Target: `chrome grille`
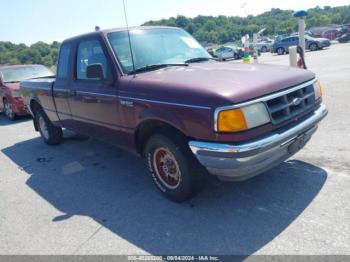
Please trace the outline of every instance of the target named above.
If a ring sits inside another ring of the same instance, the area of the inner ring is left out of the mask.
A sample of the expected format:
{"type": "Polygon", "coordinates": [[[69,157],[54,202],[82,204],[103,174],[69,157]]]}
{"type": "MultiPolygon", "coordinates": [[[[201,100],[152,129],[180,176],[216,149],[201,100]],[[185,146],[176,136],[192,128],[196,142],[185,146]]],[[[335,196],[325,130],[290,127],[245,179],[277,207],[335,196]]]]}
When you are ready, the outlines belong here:
{"type": "Polygon", "coordinates": [[[295,117],[313,107],[315,103],[315,96],[313,84],[302,87],[301,88],[271,99],[266,101],[265,101],[273,124],[279,124],[292,118],[295,117]]]}

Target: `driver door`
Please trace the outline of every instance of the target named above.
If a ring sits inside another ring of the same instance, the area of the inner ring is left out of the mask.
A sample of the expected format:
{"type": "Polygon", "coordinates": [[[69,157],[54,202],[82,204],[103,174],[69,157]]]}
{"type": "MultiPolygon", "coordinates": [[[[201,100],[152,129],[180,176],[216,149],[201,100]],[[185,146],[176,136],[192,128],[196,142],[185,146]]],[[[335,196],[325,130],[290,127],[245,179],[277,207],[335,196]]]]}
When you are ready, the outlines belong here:
{"type": "Polygon", "coordinates": [[[78,132],[104,140],[116,144],[120,143],[120,104],[118,98],[118,91],[112,71],[111,63],[108,59],[107,51],[98,37],[91,38],[82,39],[77,43],[75,71],[74,81],[70,84],[70,95],[69,102],[73,118],[75,122],[75,128],[78,132]],[[89,79],[87,76],[87,67],[92,64],[101,64],[103,69],[104,79],[89,79]]]}

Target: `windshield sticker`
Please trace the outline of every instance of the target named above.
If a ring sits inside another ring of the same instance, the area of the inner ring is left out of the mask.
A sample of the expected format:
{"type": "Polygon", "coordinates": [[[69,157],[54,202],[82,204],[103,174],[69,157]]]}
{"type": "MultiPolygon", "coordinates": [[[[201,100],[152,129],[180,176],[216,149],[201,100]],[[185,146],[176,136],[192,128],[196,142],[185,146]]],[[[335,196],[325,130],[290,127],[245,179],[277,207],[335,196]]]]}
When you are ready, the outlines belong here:
{"type": "Polygon", "coordinates": [[[197,49],[202,47],[192,38],[188,37],[181,37],[181,38],[190,48],[197,49]]]}

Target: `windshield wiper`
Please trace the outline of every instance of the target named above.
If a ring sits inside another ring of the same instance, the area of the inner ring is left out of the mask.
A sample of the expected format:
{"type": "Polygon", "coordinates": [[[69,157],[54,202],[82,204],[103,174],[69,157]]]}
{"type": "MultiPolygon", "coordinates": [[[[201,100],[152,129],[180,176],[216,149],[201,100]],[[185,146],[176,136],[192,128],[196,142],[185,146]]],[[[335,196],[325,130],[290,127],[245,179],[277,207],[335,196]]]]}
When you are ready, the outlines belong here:
{"type": "Polygon", "coordinates": [[[131,74],[143,72],[154,70],[155,70],[172,66],[188,66],[188,64],[186,63],[170,63],[166,64],[157,64],[149,65],[142,67],[130,72],[129,74],[131,74]]]}
{"type": "Polygon", "coordinates": [[[19,83],[21,81],[6,81],[8,82],[3,82],[6,83],[19,83]]]}
{"type": "Polygon", "coordinates": [[[210,57],[198,57],[196,58],[192,58],[185,61],[185,63],[193,63],[200,62],[204,61],[213,60],[217,61],[217,59],[210,57]]]}

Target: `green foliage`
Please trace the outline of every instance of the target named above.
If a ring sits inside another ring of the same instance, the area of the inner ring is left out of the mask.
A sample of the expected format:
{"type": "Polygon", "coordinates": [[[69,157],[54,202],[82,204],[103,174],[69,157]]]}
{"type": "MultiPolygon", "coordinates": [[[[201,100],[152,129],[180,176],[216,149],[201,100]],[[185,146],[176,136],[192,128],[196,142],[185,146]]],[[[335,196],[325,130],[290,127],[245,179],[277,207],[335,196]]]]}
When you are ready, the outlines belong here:
{"type": "Polygon", "coordinates": [[[30,46],[27,46],[23,44],[14,44],[10,42],[0,42],[0,64],[42,64],[47,66],[52,67],[56,65],[60,43],[55,41],[51,45],[43,42],[38,42],[30,46]]]}
{"type": "MultiPolygon", "coordinates": [[[[258,32],[261,28],[266,28],[265,35],[276,36],[274,35],[296,32],[298,27],[296,20],[293,16],[293,10],[283,10],[274,8],[269,11],[257,16],[249,16],[245,18],[239,17],[232,17],[220,16],[216,17],[210,16],[198,16],[194,18],[188,18],[184,16],[172,17],[172,18],[146,22],[144,25],[156,26],[157,25],[181,27],[194,36],[198,40],[202,42],[210,42],[220,44],[239,39],[245,34],[251,34],[258,32]]],[[[327,6],[323,8],[317,7],[308,10],[309,14],[306,21],[308,27],[321,26],[329,24],[343,24],[350,23],[350,6],[332,7],[327,6]]]]}

